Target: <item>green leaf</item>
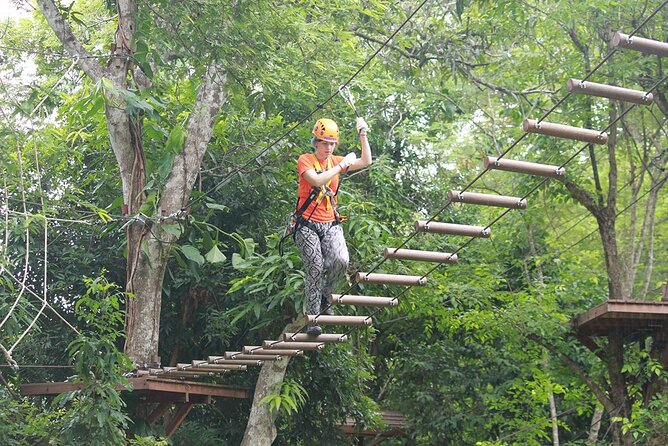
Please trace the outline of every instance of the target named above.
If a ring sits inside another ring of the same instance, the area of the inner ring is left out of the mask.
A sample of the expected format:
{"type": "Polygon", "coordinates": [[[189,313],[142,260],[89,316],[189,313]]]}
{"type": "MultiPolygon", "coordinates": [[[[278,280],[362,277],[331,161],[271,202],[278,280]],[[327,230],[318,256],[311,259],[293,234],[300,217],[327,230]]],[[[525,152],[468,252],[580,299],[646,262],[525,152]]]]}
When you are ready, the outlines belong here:
{"type": "Polygon", "coordinates": [[[181,225],[177,224],[162,224],[161,227],[163,231],[176,237],[180,237],[183,231],[183,229],[181,225]]]}
{"type": "Polygon", "coordinates": [[[176,125],[171,130],[166,143],[165,148],[167,152],[173,154],[177,154],[182,151],[187,133],[185,129],[181,125],[176,125]]]}
{"type": "Polygon", "coordinates": [[[229,211],[229,207],[219,204],[207,202],[206,205],[206,207],[210,209],[214,209],[224,211],[229,211]]]}
{"type": "Polygon", "coordinates": [[[204,264],[206,259],[202,256],[197,248],[191,245],[182,245],[180,248],[185,257],[190,260],[200,265],[204,264]]]}
{"type": "Polygon", "coordinates": [[[208,262],[213,264],[220,263],[224,262],[226,260],[226,256],[220,251],[216,245],[214,245],[212,249],[207,253],[205,257],[208,262]]]}
{"type": "Polygon", "coordinates": [[[239,253],[233,253],[232,256],[232,264],[233,268],[238,269],[244,268],[245,262],[243,258],[239,253]]]}

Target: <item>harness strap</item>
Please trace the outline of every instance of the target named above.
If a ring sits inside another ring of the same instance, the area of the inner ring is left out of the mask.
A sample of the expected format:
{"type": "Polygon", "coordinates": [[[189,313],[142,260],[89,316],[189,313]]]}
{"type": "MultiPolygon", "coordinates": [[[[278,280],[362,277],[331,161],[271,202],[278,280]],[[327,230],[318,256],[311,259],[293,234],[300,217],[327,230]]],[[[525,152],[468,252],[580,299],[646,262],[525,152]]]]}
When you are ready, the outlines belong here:
{"type": "MultiPolygon", "coordinates": [[[[328,188],[333,180],[329,180],[325,185],[321,186],[320,190],[320,194],[318,197],[318,205],[322,200],[324,196],[326,200],[326,209],[329,209],[332,205],[332,195],[328,192],[332,189],[328,188]]],[[[316,172],[320,173],[324,171],[332,168],[332,163],[331,156],[327,158],[326,169],[323,169],[320,163],[315,154],[312,154],[314,160],[314,164],[316,168],[316,172]]]]}

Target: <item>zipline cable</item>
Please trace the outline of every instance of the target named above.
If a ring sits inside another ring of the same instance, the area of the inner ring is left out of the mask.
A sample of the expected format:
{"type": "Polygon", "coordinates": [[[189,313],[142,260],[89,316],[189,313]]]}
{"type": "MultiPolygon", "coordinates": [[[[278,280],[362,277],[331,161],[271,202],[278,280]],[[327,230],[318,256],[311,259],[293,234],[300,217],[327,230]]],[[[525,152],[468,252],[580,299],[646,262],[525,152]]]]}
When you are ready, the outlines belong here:
{"type": "MultiPolygon", "coordinates": [[[[653,17],[668,3],[668,0],[666,0],[639,25],[630,33],[630,37],[634,35],[653,17]]],[[[600,63],[585,76],[585,80],[590,78],[617,50],[617,48],[613,48],[600,63]]],[[[601,131],[603,133],[623,117],[632,109],[636,108],[636,104],[632,104],[601,131]]],[[[500,159],[508,153],[521,141],[529,134],[525,133],[517,139],[506,149],[502,153],[498,158],[500,159]]],[[[540,118],[538,122],[541,122],[549,116],[570,94],[569,92],[565,97],[558,101],[557,106],[553,107],[540,118]]],[[[462,192],[467,190],[485,174],[489,170],[482,170],[473,180],[468,183],[466,187],[461,190],[462,192]]],[[[564,167],[590,145],[586,144],[559,167],[564,167]]],[[[449,201],[440,209],[426,222],[429,223],[453,203],[449,201]]],[[[485,229],[487,229],[509,213],[511,209],[508,209],[490,223],[485,229]]],[[[451,254],[450,258],[455,254],[459,252],[472,242],[474,238],[471,238],[451,254]]],[[[523,198],[528,196],[549,180],[545,178],[527,194],[523,198]]],[[[647,92],[649,93],[653,91],[663,82],[668,78],[666,75],[647,92]]],[[[348,295],[359,282],[355,281],[342,296],[348,295]]],[[[384,263],[387,259],[382,259],[379,263],[370,270],[367,274],[374,271],[384,263]]],[[[443,265],[438,264],[420,278],[424,278],[429,274],[443,265]]],[[[414,231],[401,246],[405,246],[406,242],[417,235],[417,231],[414,231]]],[[[328,304],[325,308],[321,310],[318,316],[323,315],[324,312],[331,308],[332,304],[328,304]]],[[[366,318],[371,318],[383,309],[379,308],[366,318]]],[[[410,287],[406,287],[400,294],[394,297],[395,299],[407,292],[410,287]]],[[[297,332],[300,332],[309,326],[306,324],[297,332]]],[[[347,332],[352,332],[352,328],[347,332]]]]}
{"type": "MultiPolygon", "coordinates": [[[[319,110],[325,105],[329,103],[333,98],[339,94],[339,89],[329,95],[323,102],[318,104],[315,108],[262,150],[255,156],[238,168],[225,175],[219,183],[204,194],[192,200],[184,207],[180,210],[180,214],[186,212],[187,208],[202,201],[208,194],[215,193],[231,179],[231,177],[239,173],[244,169],[254,163],[257,163],[259,158],[269,151],[274,146],[284,139],[296,129],[307,121],[319,110]]],[[[400,25],[381,45],[339,88],[347,88],[350,83],[354,80],[389,43],[412,19],[415,15],[429,0],[423,0],[400,25]]]]}
{"type": "MultiPolygon", "coordinates": [[[[609,129],[625,116],[628,112],[636,107],[636,104],[633,104],[628,107],[602,130],[604,132],[609,129]]],[[[668,178],[668,176],[647,191],[622,210],[616,216],[627,210],[641,198],[651,191],[663,185],[668,178]]],[[[520,199],[526,199],[547,182],[550,178],[545,178],[528,191],[520,199]]],[[[477,238],[469,238],[466,242],[450,254],[449,259],[456,255],[473,242],[477,238]]],[[[484,229],[489,229],[514,209],[507,209],[498,216],[490,223],[484,229]]],[[[586,144],[565,162],[561,164],[560,168],[564,167],[589,146],[589,144],[586,144]]],[[[423,279],[436,270],[445,264],[438,263],[419,278],[423,279]]],[[[668,78],[667,74],[651,88],[649,92],[653,91],[668,78]]],[[[373,311],[367,318],[370,319],[384,309],[382,307],[373,311]]],[[[408,286],[392,299],[396,299],[412,288],[408,286]]],[[[357,283],[354,283],[342,296],[350,292],[357,283]]],[[[597,231],[597,229],[588,234],[585,238],[597,231]]],[[[330,304],[327,308],[319,313],[321,314],[332,305],[330,304]]],[[[351,329],[344,334],[348,334],[353,330],[351,329]]]]}

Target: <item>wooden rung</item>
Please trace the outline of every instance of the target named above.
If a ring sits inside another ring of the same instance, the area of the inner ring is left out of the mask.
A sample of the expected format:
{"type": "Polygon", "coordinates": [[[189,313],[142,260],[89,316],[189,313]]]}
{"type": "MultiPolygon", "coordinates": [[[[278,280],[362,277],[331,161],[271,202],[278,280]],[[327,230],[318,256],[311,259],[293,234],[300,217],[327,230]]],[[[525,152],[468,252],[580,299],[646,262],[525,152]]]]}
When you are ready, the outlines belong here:
{"type": "Polygon", "coordinates": [[[328,298],[329,304],[355,305],[384,307],[389,306],[398,306],[398,299],[396,298],[370,296],[333,294],[328,298]]]}
{"type": "Polygon", "coordinates": [[[534,133],[586,142],[596,144],[606,144],[608,135],[604,132],[548,122],[543,121],[539,123],[537,120],[529,119],[525,119],[522,126],[524,131],[528,133],[534,133]]]}
{"type": "Polygon", "coordinates": [[[619,31],[617,31],[612,38],[612,47],[620,47],[635,50],[647,54],[651,54],[661,56],[668,56],[668,43],[658,41],[639,37],[637,36],[630,36],[619,31]]]}
{"type": "Polygon", "coordinates": [[[530,162],[506,159],[507,158],[499,158],[491,156],[487,156],[483,158],[483,163],[486,170],[498,170],[514,172],[553,178],[563,178],[565,175],[565,168],[557,166],[534,163],[530,162]]]}
{"type": "Polygon", "coordinates": [[[283,333],[282,338],[284,341],[295,342],[313,342],[336,343],[343,343],[348,341],[348,337],[343,334],[330,334],[312,335],[305,333],[283,333]]]}
{"type": "Polygon", "coordinates": [[[221,365],[242,365],[259,366],[263,365],[263,360],[231,360],[221,359],[207,365],[202,365],[202,367],[206,366],[207,367],[221,365]]]}
{"type": "Polygon", "coordinates": [[[418,286],[427,284],[427,278],[422,276],[400,275],[374,273],[358,272],[356,276],[357,283],[376,283],[396,285],[418,286]]]}
{"type": "Polygon", "coordinates": [[[307,315],[307,324],[324,325],[345,325],[360,326],[364,325],[368,326],[372,324],[372,318],[369,316],[353,316],[335,315],[331,316],[327,315],[307,315]]]}
{"type": "Polygon", "coordinates": [[[468,192],[461,192],[456,190],[452,190],[447,193],[448,199],[452,202],[501,207],[516,209],[525,209],[527,204],[527,200],[523,198],[497,195],[468,192]]]}
{"type": "Polygon", "coordinates": [[[271,355],[248,355],[241,352],[226,352],[225,354],[226,360],[254,360],[271,361],[275,361],[280,360],[283,356],[273,354],[271,355]]]}
{"type": "Polygon", "coordinates": [[[491,229],[487,227],[438,222],[416,221],[415,226],[415,230],[418,232],[423,232],[443,234],[488,238],[491,234],[491,229]]]}
{"type": "Polygon", "coordinates": [[[222,370],[245,370],[247,366],[243,365],[215,365],[215,368],[209,368],[209,364],[205,364],[194,367],[190,364],[186,363],[178,363],[177,368],[181,371],[191,371],[222,370]]]}
{"type": "Polygon", "coordinates": [[[571,78],[567,82],[567,92],[583,94],[593,96],[619,100],[642,105],[649,105],[653,103],[653,94],[637,90],[619,87],[571,78]]]}
{"type": "Polygon", "coordinates": [[[176,377],[187,377],[191,378],[198,377],[205,377],[210,376],[215,372],[201,371],[166,371],[162,369],[149,369],[149,375],[165,375],[171,378],[176,377]]]}
{"type": "Polygon", "coordinates": [[[253,355],[270,355],[274,354],[282,356],[303,356],[304,352],[302,350],[294,349],[285,349],[281,350],[277,349],[267,350],[260,346],[244,346],[243,350],[244,354],[253,355]]]}
{"type": "Polygon", "coordinates": [[[220,373],[228,371],[242,371],[247,370],[247,365],[223,365],[215,364],[217,365],[201,366],[190,370],[199,371],[220,373]]]}
{"type": "Polygon", "coordinates": [[[284,349],[295,348],[301,350],[321,350],[325,348],[325,343],[317,342],[297,342],[277,341],[265,340],[263,343],[264,348],[268,350],[279,349],[284,349]]]}
{"type": "Polygon", "coordinates": [[[411,260],[443,263],[456,264],[458,260],[457,254],[438,252],[426,251],[407,249],[385,248],[384,255],[385,259],[411,260]]]}

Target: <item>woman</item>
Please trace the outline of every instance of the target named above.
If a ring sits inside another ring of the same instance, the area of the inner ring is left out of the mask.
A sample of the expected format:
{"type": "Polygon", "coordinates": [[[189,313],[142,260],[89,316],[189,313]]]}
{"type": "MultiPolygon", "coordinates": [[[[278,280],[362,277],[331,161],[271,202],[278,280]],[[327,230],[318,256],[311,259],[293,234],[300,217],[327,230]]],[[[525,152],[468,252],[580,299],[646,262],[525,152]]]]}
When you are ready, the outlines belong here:
{"type": "MultiPolygon", "coordinates": [[[[332,119],[318,119],[312,131],[314,135],[312,142],[315,148],[314,152],[301,155],[297,163],[299,178],[298,194],[299,198],[297,206],[300,215],[295,236],[295,241],[303,261],[306,274],[305,287],[307,314],[318,315],[323,309],[325,314],[333,314],[327,299],[336,283],[344,276],[349,258],[347,247],[336,209],[340,173],[364,168],[372,163],[372,156],[367,137],[368,126],[363,118],[357,117],[356,127],[360,137],[361,147],[361,158],[357,159],[355,153],[350,153],[344,157],[333,155],[339,141],[339,130],[337,125],[332,119]]],[[[319,335],[323,332],[318,325],[310,325],[306,332],[311,335],[319,335]]]]}

